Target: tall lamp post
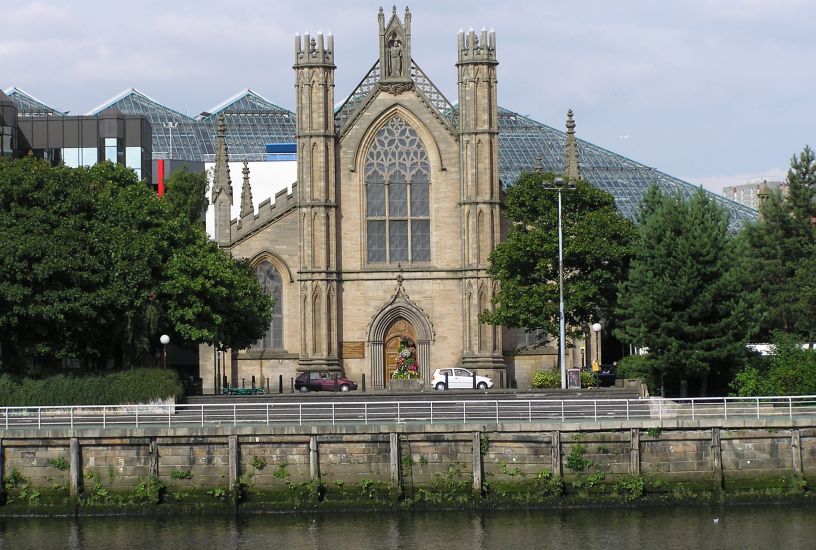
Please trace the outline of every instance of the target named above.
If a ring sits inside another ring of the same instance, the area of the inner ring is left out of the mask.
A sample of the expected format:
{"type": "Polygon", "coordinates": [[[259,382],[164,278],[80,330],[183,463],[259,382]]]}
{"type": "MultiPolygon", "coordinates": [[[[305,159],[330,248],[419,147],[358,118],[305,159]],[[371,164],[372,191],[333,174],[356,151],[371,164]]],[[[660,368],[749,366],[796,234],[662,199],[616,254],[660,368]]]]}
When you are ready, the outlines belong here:
{"type": "Polygon", "coordinates": [[[169,160],[172,160],[173,148],[173,130],[178,127],[179,122],[168,122],[170,121],[162,123],[164,127],[169,129],[169,160]]]}
{"type": "Polygon", "coordinates": [[[602,326],[600,322],[595,322],[591,327],[595,335],[594,348],[594,352],[595,358],[593,362],[593,373],[596,378],[596,386],[599,386],[600,368],[600,361],[599,354],[600,350],[599,343],[599,337],[602,326]]]}
{"type": "Polygon", "coordinates": [[[166,368],[166,345],[170,342],[170,338],[167,334],[160,335],[160,342],[162,345],[160,360],[162,370],[166,368]]]}
{"type": "Polygon", "coordinates": [[[554,177],[552,184],[544,183],[544,189],[557,190],[558,202],[558,237],[559,245],[558,250],[559,272],[559,360],[560,366],[561,388],[566,390],[567,386],[565,351],[565,323],[564,300],[563,269],[563,240],[562,217],[562,191],[565,187],[568,189],[574,189],[575,184],[568,181],[561,177],[554,177]]]}

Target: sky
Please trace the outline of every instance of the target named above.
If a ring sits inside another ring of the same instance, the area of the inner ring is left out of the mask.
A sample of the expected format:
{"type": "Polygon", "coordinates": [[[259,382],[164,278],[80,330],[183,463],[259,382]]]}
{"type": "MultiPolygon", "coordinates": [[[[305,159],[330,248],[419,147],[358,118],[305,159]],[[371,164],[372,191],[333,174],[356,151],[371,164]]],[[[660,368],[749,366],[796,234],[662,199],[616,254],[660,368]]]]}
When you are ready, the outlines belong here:
{"type": "MultiPolygon", "coordinates": [[[[449,100],[456,102],[456,34],[461,29],[495,29],[497,41],[499,105],[563,130],[567,109],[573,109],[580,138],[713,191],[754,178],[783,179],[792,156],[808,144],[815,147],[816,91],[816,3],[812,0],[579,0],[495,1],[421,0],[408,3],[412,14],[412,57],[449,100]]],[[[0,39],[0,88],[15,86],[57,108],[81,115],[124,90],[135,88],[163,104],[195,116],[248,87],[284,108],[294,108],[294,33],[331,32],[335,38],[335,97],[338,102],[351,92],[378,58],[377,2],[352,0],[270,1],[165,0],[161,1],[36,0],[3,6],[0,39]]],[[[396,7],[402,18],[405,3],[396,7]]]]}

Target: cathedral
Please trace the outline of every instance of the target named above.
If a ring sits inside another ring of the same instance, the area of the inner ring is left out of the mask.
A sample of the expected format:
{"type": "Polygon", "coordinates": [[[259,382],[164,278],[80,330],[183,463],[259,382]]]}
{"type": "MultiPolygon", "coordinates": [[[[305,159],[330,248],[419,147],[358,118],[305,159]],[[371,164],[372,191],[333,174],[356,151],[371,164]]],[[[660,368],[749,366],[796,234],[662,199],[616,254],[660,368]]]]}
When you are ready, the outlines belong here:
{"type": "Polygon", "coordinates": [[[479,312],[490,308],[497,284],[487,276],[488,256],[502,237],[501,191],[498,168],[497,58],[495,32],[458,33],[458,108],[453,109],[411,58],[411,13],[406,9],[402,20],[395,8],[391,14],[379,13],[379,59],[358,89],[335,115],[333,35],[295,36],[294,54],[296,101],[297,181],[290,194],[282,193],[253,212],[249,171],[244,169],[241,218],[229,219],[233,196],[223,122],[219,124],[212,188],[215,241],[234,257],[249,259],[264,289],[276,298],[273,322],[265,337],[249,350],[220,352],[204,347],[199,356],[205,391],[217,390],[224,377],[231,385],[255,376],[257,382],[288,380],[303,371],[341,371],[354,380],[365,379],[370,390],[386,387],[396,365],[398,344],[406,338],[415,344],[421,380],[429,381],[433,369],[464,366],[492,378],[498,386],[529,382],[531,364],[541,368],[541,361],[528,360],[527,372],[519,372],[515,332],[478,322],[479,312]]]}

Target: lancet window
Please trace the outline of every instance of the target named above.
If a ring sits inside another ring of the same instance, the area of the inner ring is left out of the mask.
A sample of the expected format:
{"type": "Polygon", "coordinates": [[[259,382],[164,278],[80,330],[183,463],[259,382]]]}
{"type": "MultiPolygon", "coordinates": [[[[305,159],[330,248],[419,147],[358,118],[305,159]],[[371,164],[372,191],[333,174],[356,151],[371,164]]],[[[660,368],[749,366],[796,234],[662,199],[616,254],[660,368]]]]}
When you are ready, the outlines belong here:
{"type": "Polygon", "coordinates": [[[430,209],[429,205],[430,169],[427,152],[416,131],[401,117],[397,115],[391,118],[377,134],[367,154],[365,166],[367,241],[367,259],[369,263],[410,263],[430,261],[430,209]]]}

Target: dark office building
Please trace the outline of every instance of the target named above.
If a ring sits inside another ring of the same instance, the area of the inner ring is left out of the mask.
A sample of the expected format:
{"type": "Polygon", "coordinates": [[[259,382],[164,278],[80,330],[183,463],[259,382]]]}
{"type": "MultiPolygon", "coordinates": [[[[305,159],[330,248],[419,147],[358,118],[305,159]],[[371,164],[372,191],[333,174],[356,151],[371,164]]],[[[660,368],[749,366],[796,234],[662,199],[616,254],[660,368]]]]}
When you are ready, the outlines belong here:
{"type": "Polygon", "coordinates": [[[48,112],[38,109],[19,109],[7,95],[0,90],[0,155],[18,157],[31,153],[38,157],[46,159],[55,165],[61,163],[71,167],[88,166],[107,160],[132,168],[141,179],[152,182],[152,128],[147,118],[137,114],[125,114],[116,109],[108,109],[94,116],[74,116],[52,111],[48,112]]]}

